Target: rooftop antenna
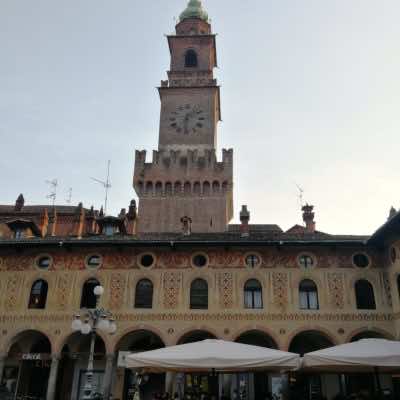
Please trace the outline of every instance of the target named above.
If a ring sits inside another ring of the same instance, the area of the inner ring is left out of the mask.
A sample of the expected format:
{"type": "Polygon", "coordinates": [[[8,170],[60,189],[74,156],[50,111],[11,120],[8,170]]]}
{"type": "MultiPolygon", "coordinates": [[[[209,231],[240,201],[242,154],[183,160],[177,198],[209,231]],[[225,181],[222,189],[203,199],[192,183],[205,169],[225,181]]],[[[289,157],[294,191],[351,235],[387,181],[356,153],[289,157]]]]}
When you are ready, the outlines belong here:
{"type": "Polygon", "coordinates": [[[299,197],[300,204],[302,208],[304,204],[304,189],[301,187],[295,182],[295,184],[299,192],[298,199],[299,197]]]}
{"type": "Polygon", "coordinates": [[[112,161],[108,160],[107,169],[107,176],[106,181],[104,181],[91,177],[92,180],[100,184],[104,187],[105,191],[104,214],[106,215],[107,211],[108,193],[109,189],[113,186],[111,186],[110,177],[110,166],[111,162],[112,161]]]}
{"type": "Polygon", "coordinates": [[[72,188],[69,188],[68,193],[67,191],[67,196],[66,200],[67,204],[71,204],[72,198],[72,188]]]}
{"type": "Polygon", "coordinates": [[[52,199],[52,203],[53,207],[54,207],[57,195],[58,180],[56,179],[52,179],[54,180],[46,180],[46,182],[50,187],[50,191],[49,195],[45,196],[47,197],[45,198],[52,199]]]}

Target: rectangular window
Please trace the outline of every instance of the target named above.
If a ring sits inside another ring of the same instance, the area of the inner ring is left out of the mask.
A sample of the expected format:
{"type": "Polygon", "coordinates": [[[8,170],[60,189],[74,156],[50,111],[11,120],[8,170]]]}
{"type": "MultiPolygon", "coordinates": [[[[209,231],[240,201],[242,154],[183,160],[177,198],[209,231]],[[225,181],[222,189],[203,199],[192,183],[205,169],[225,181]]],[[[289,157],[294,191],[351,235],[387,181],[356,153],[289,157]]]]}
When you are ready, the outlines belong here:
{"type": "Polygon", "coordinates": [[[254,308],[259,309],[263,308],[262,296],[262,292],[258,291],[255,291],[254,294],[254,308]]]}
{"type": "Polygon", "coordinates": [[[307,292],[303,292],[301,291],[299,295],[300,307],[302,309],[308,309],[308,294],[307,292]]]}
{"type": "Polygon", "coordinates": [[[317,310],[319,308],[318,301],[318,296],[316,292],[309,292],[309,309],[317,310]]]}

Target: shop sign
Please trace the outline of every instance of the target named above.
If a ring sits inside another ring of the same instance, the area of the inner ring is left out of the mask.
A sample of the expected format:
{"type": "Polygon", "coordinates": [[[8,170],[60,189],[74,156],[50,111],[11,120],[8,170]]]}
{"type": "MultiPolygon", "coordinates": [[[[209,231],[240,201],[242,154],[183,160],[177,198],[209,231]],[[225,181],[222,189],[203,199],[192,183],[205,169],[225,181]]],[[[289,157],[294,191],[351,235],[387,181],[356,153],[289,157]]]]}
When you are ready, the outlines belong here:
{"type": "Polygon", "coordinates": [[[39,353],[25,353],[27,354],[22,354],[22,360],[34,360],[32,361],[42,360],[42,355],[39,353]]]}

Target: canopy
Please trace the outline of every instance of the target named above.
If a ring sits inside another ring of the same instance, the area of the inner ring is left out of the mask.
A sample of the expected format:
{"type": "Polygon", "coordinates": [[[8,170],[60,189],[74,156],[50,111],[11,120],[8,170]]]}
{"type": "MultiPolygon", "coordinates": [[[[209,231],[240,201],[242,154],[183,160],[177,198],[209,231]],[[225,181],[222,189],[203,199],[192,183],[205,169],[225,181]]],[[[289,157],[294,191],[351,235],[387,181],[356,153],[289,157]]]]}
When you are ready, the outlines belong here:
{"type": "Polygon", "coordinates": [[[219,340],[208,339],[203,341],[192,343],[168,347],[157,350],[132,354],[126,357],[125,363],[127,368],[142,369],[148,372],[163,372],[167,371],[184,372],[218,371],[223,372],[266,370],[276,371],[297,369],[300,364],[300,359],[299,355],[267,348],[219,340]]]}
{"type": "Polygon", "coordinates": [[[302,365],[304,369],[344,372],[364,372],[372,371],[377,368],[381,371],[400,371],[400,341],[391,341],[383,339],[363,339],[358,341],[328,348],[321,350],[305,354],[302,365]]]}

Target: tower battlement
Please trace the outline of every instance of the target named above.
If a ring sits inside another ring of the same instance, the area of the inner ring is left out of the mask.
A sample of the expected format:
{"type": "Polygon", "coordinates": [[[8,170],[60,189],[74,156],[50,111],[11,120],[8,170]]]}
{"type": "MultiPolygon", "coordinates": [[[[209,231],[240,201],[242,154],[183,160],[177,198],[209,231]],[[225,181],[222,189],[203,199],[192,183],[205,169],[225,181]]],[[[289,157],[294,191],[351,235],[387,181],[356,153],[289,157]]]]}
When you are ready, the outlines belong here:
{"type": "Polygon", "coordinates": [[[136,151],[134,178],[134,187],[139,196],[169,196],[186,194],[187,195],[201,196],[220,195],[232,191],[233,167],[233,149],[225,150],[224,148],[222,162],[217,161],[215,150],[205,150],[201,152],[197,150],[177,151],[172,150],[166,151],[153,151],[153,158],[152,162],[146,162],[146,151],[136,151]]]}
{"type": "Polygon", "coordinates": [[[212,149],[207,149],[201,150],[195,149],[193,150],[189,149],[187,150],[153,150],[153,157],[152,162],[146,162],[147,154],[147,150],[137,150],[135,153],[135,170],[139,168],[150,170],[154,168],[158,170],[161,168],[197,168],[201,169],[208,168],[214,169],[220,171],[231,168],[233,164],[233,149],[222,149],[222,162],[217,161],[216,150],[212,149]]]}

